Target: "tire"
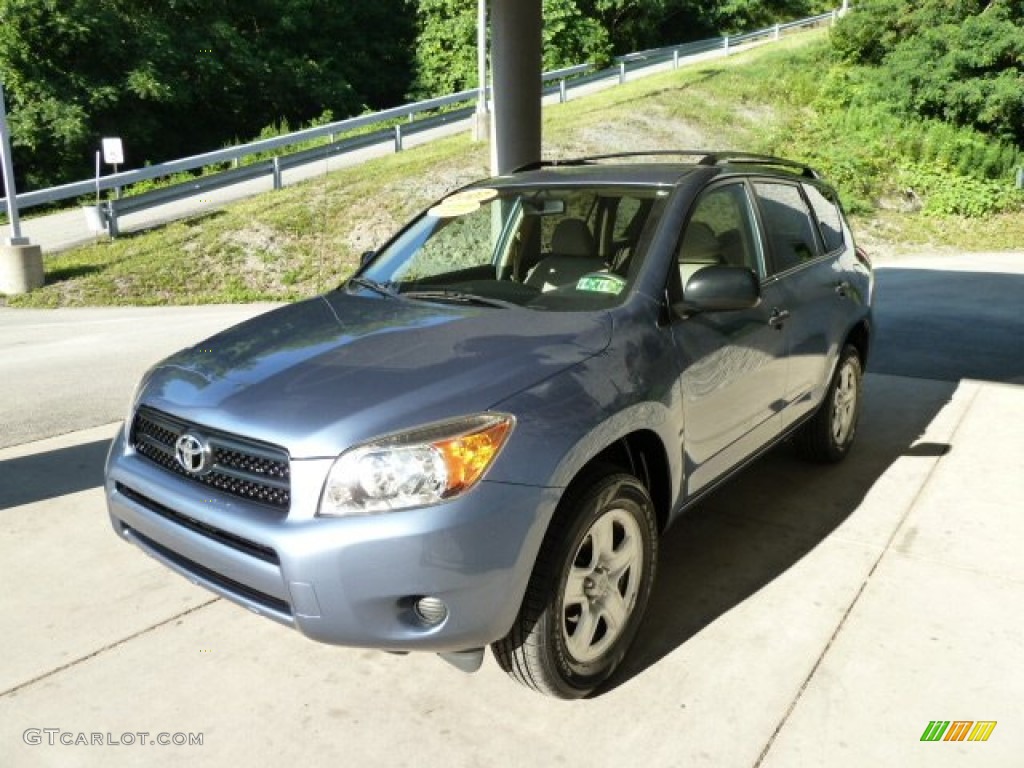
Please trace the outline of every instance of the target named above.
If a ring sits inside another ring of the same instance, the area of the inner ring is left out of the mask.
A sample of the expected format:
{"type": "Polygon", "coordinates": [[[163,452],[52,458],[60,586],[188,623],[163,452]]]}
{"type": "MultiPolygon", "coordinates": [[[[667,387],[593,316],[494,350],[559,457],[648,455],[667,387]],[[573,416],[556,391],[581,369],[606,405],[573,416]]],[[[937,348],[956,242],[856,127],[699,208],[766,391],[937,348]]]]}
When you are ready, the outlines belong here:
{"type": "Polygon", "coordinates": [[[862,400],[862,369],[858,351],[853,345],[845,345],[823,402],[813,417],[797,430],[794,436],[794,442],[798,453],[802,458],[819,463],[834,463],[846,458],[856,435],[862,400]]]}
{"type": "Polygon", "coordinates": [[[645,487],[634,476],[606,467],[570,487],[544,540],[518,616],[508,635],[491,646],[498,664],[515,680],[540,692],[566,700],[588,695],[614,672],[634,638],[649,599],[654,580],[657,557],[657,533],[653,503],[645,487]]]}

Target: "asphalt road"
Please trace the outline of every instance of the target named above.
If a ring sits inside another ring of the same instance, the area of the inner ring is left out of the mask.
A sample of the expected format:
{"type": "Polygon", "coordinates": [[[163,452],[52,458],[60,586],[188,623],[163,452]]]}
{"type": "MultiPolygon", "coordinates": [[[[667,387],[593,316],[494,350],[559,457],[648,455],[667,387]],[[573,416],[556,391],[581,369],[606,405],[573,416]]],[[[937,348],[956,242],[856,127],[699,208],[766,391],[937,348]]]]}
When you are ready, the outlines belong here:
{"type": "Polygon", "coordinates": [[[1021,271],[1024,255],[1017,253],[995,253],[941,258],[905,258],[885,265],[876,300],[878,318],[876,351],[869,365],[870,371],[931,379],[952,380],[967,378],[1024,384],[1024,276],[1021,271]]]}
{"type": "Polygon", "coordinates": [[[0,450],[0,574],[4,645],[0,676],[0,762],[3,766],[246,765],[438,766],[620,765],[768,768],[862,768],[866,766],[1019,768],[1024,750],[1020,697],[1024,684],[1024,565],[1020,557],[1024,517],[1017,513],[1024,490],[1024,377],[1022,373],[1024,254],[974,254],[893,261],[878,265],[878,335],[866,382],[866,403],[856,448],[841,466],[823,468],[804,465],[783,447],[758,462],[669,531],[663,540],[659,579],[648,616],[622,672],[594,698],[574,703],[551,701],[516,686],[488,659],[480,673],[466,677],[430,655],[393,656],[377,652],[321,646],[197,589],[119,540],[109,528],[100,485],[103,456],[138,371],[170,349],[228,325],[256,307],[70,311],[60,315],[0,309],[0,426],[22,430],[0,450]],[[921,742],[922,733],[935,721],[995,721],[987,742],[921,742]]]}

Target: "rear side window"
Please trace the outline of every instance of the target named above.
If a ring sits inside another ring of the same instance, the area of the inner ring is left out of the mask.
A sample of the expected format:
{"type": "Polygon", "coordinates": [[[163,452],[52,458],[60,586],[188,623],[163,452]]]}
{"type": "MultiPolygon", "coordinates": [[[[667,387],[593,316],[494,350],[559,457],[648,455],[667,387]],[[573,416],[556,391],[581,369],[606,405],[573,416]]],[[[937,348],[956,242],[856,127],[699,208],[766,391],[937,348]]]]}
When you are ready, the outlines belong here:
{"type": "Polygon", "coordinates": [[[838,204],[831,194],[824,191],[815,186],[807,184],[804,188],[816,217],[826,251],[830,253],[843,247],[844,240],[841,213],[838,204]]]}
{"type": "Polygon", "coordinates": [[[770,273],[781,273],[818,257],[818,248],[814,233],[815,227],[811,215],[797,185],[757,181],[754,185],[759,201],[767,239],[770,245],[772,260],[770,273]]]}

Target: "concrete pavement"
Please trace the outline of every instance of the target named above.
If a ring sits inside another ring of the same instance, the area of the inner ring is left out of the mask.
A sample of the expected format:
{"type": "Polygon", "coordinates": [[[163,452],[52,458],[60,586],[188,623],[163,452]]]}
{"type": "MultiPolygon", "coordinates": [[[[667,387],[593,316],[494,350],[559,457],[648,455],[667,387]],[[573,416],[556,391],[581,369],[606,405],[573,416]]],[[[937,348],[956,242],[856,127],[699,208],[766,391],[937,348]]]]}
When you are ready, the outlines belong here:
{"type": "Polygon", "coordinates": [[[134,387],[146,368],[174,351],[268,309],[272,304],[255,304],[200,307],[28,310],[0,307],[0,448],[107,423],[122,416],[134,387]]]}
{"type": "MultiPolygon", "coordinates": [[[[999,302],[1024,294],[1024,255],[989,254],[886,262],[878,271],[878,346],[866,380],[867,399],[857,449],[840,467],[809,467],[781,448],[752,467],[667,533],[652,607],[626,665],[599,696],[573,704],[548,700],[512,684],[489,658],[478,674],[466,677],[430,655],[398,656],[318,645],[195,588],[117,539],[109,529],[100,489],[102,456],[115,424],[0,448],[0,580],[11,587],[0,594],[5,640],[0,675],[0,763],[6,766],[193,765],[494,766],[585,764],[595,766],[920,766],[1021,766],[1024,747],[1020,694],[1024,687],[1024,570],[1020,556],[1024,518],[1015,512],[1024,491],[1024,392],[1017,368],[1024,321],[1010,313],[1001,332],[999,302]],[[932,720],[997,721],[988,742],[921,742],[921,735],[932,720]],[[955,324],[932,334],[921,323],[956,317],[955,324]],[[187,743],[161,747],[162,733],[187,743]]],[[[19,406],[0,399],[0,424],[19,406]]],[[[53,349],[54,378],[60,378],[60,349],[53,349]]],[[[21,372],[1,361],[5,381],[21,372]]],[[[97,383],[82,378],[83,400],[97,383]]],[[[112,323],[111,339],[127,330],[112,323]]],[[[0,330],[12,315],[0,312],[0,330]]]]}

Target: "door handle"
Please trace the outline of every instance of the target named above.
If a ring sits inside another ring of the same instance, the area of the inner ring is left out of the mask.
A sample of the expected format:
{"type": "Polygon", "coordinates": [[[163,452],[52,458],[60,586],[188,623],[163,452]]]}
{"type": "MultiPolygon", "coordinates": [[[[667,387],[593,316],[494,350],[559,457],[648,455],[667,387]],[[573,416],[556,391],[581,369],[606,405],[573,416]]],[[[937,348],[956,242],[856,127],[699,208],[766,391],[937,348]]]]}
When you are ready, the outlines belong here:
{"type": "Polygon", "coordinates": [[[781,330],[784,323],[790,316],[790,311],[783,309],[773,308],[768,320],[768,324],[774,328],[781,330]]]}

